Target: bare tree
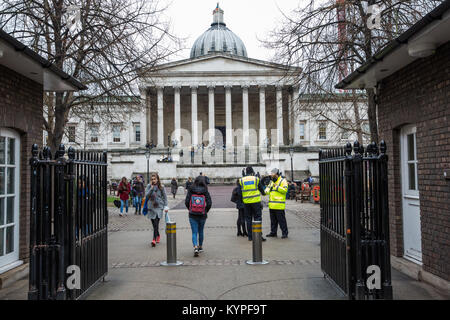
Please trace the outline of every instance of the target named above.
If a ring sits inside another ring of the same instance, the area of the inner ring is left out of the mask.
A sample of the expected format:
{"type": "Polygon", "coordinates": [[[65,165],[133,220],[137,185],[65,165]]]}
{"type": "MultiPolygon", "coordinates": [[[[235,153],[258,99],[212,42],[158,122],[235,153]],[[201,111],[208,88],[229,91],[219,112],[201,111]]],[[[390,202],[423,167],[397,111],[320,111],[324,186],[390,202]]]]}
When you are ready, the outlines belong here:
{"type": "MultiPolygon", "coordinates": [[[[170,29],[170,22],[161,19],[167,7],[155,0],[4,0],[0,7],[0,27],[28,45],[58,67],[79,80],[90,89],[83,92],[73,93],[59,93],[49,92],[44,95],[44,128],[48,134],[48,144],[53,150],[60,144],[65,131],[65,126],[71,115],[77,115],[81,120],[96,113],[103,118],[112,116],[116,113],[105,112],[105,107],[97,108],[98,104],[93,102],[106,97],[139,96],[136,81],[140,70],[154,66],[164,61],[180,48],[180,39],[172,35],[170,29]],[[76,15],[71,15],[73,9],[76,15]]],[[[132,111],[128,105],[127,112],[132,111]]],[[[133,104],[138,108],[140,104],[133,104]]]]}
{"type": "MultiPolygon", "coordinates": [[[[320,102],[320,96],[336,95],[341,92],[334,89],[334,85],[344,78],[348,73],[353,71],[385,46],[389,41],[394,39],[420,19],[425,14],[440,4],[443,0],[302,0],[297,9],[289,14],[284,14],[284,19],[278,28],[272,31],[268,38],[263,42],[268,47],[276,50],[276,60],[287,65],[301,67],[302,71],[297,77],[301,97],[310,97],[313,102],[320,102]],[[381,10],[379,15],[372,13],[373,5],[378,6],[381,10]]],[[[378,135],[375,94],[374,89],[366,89],[347,92],[358,100],[362,94],[366,95],[367,107],[371,138],[378,143],[378,135]]],[[[353,113],[353,123],[348,129],[354,130],[361,138],[361,116],[355,107],[353,113]]],[[[300,109],[293,112],[301,112],[308,111],[304,104],[300,104],[300,109]]],[[[331,110],[325,110],[320,114],[327,114],[331,110]]]]}

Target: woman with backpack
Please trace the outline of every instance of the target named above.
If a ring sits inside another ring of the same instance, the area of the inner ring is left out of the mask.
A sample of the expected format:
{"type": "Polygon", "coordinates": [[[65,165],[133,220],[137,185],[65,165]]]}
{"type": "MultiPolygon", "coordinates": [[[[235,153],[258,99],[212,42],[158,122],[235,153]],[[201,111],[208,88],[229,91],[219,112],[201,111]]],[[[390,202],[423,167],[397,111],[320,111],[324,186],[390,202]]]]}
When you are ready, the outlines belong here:
{"type": "Polygon", "coordinates": [[[151,243],[151,247],[155,247],[157,243],[160,243],[159,224],[164,212],[168,213],[168,202],[166,193],[164,187],[160,181],[159,175],[155,173],[151,175],[151,179],[150,183],[147,187],[145,192],[146,196],[148,211],[147,217],[151,220],[153,228],[153,239],[151,243]]]}
{"type": "Polygon", "coordinates": [[[123,217],[123,209],[125,205],[126,211],[125,216],[128,212],[128,203],[129,195],[131,191],[131,187],[129,182],[128,182],[126,177],[123,177],[119,185],[118,190],[118,195],[120,198],[121,204],[119,216],[123,217]]]}
{"type": "Polygon", "coordinates": [[[194,256],[198,258],[199,252],[203,251],[202,247],[204,238],[204,228],[208,213],[212,205],[212,201],[205,182],[205,179],[199,176],[195,180],[193,184],[189,189],[185,200],[185,204],[189,211],[189,221],[191,226],[192,234],[192,240],[194,248],[194,256]]]}

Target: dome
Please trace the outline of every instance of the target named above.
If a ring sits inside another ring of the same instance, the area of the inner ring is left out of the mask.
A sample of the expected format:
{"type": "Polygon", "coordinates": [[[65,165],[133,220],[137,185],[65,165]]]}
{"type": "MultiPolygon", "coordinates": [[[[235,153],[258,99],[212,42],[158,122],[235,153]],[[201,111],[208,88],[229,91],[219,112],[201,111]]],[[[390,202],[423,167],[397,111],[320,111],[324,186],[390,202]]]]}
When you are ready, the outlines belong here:
{"type": "Polygon", "coordinates": [[[194,58],[212,53],[220,52],[227,53],[243,57],[247,57],[247,50],[242,40],[229,29],[227,28],[223,18],[224,11],[217,6],[213,13],[213,22],[210,28],[205,32],[195,41],[191,51],[190,58],[194,58]]]}

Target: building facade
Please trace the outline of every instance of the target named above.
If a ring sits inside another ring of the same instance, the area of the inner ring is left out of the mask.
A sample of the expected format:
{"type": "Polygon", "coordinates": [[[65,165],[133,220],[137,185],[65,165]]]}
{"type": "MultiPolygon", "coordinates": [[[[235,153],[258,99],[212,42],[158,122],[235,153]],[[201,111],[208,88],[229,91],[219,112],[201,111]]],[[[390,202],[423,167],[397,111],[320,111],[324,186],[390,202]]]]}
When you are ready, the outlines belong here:
{"type": "MultiPolygon", "coordinates": [[[[139,82],[141,110],[126,114],[121,122],[106,122],[96,118],[86,124],[75,117],[70,119],[68,128],[73,133],[66,134],[65,143],[71,141],[72,145],[89,149],[107,149],[109,153],[109,179],[114,180],[139,174],[145,174],[147,170],[146,144],[153,145],[149,162],[149,170],[160,174],[163,180],[167,181],[174,177],[181,180],[198,175],[201,170],[217,183],[232,182],[241,175],[242,168],[251,165],[262,174],[277,166],[288,178],[303,179],[309,174],[318,177],[318,148],[343,144],[350,139],[354,139],[355,135],[350,133],[341,135],[337,110],[350,109],[350,99],[343,98],[339,101],[323,101],[316,108],[324,107],[335,122],[327,120],[326,116],[314,116],[303,107],[309,103],[302,100],[295,82],[302,70],[269,62],[248,58],[244,43],[225,25],[223,11],[217,7],[213,12],[213,21],[210,28],[194,42],[189,59],[163,64],[141,73],[139,82]],[[291,172],[291,150],[292,156],[293,176],[291,172]],[[171,161],[160,161],[168,157],[171,161]]],[[[353,117],[351,110],[345,116],[353,117]]]]}

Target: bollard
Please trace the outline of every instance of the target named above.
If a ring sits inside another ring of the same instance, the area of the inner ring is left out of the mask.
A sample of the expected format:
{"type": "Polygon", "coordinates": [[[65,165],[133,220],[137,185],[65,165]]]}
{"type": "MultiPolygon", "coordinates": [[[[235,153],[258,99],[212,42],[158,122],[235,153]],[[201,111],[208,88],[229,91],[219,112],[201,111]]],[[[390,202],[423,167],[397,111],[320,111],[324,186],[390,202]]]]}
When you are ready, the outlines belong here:
{"type": "Polygon", "coordinates": [[[253,221],[252,224],[252,250],[253,260],[249,260],[245,263],[253,265],[262,264],[268,264],[268,261],[262,259],[262,222],[260,221],[253,221]]]}
{"type": "Polygon", "coordinates": [[[167,250],[167,261],[161,262],[162,267],[163,266],[178,266],[183,264],[183,262],[177,260],[176,238],[176,223],[174,222],[168,222],[166,225],[167,250]]]}

